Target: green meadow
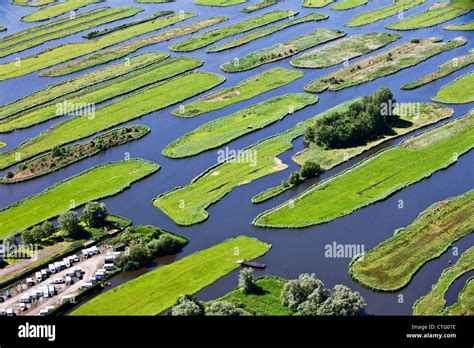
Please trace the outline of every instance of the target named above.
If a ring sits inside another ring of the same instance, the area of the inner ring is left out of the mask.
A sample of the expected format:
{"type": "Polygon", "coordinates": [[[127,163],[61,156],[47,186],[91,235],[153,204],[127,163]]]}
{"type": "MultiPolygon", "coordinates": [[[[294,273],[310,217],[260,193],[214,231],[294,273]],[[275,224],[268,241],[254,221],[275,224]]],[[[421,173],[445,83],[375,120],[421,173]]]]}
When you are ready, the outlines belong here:
{"type": "Polygon", "coordinates": [[[254,4],[248,6],[240,10],[242,12],[246,13],[250,13],[269,7],[278,3],[278,0],[262,0],[254,4]]]}
{"type": "Polygon", "coordinates": [[[331,7],[331,9],[336,10],[346,10],[350,9],[367,4],[369,0],[343,0],[331,7]]]}
{"type": "Polygon", "coordinates": [[[35,22],[48,20],[59,16],[65,14],[69,14],[73,11],[77,10],[88,5],[106,1],[104,0],[66,0],[63,2],[54,4],[44,7],[29,15],[22,17],[21,20],[25,22],[35,22]]]}
{"type": "Polygon", "coordinates": [[[195,3],[198,5],[208,6],[223,7],[231,6],[243,3],[244,3],[248,0],[195,0],[195,3]]]}
{"type": "Polygon", "coordinates": [[[302,7],[315,8],[321,8],[326,6],[336,1],[337,0],[303,0],[302,5],[302,7]]]}
{"type": "Polygon", "coordinates": [[[466,23],[460,24],[453,24],[444,26],[444,29],[449,30],[454,30],[467,31],[474,30],[474,21],[471,21],[466,23]]]}
{"type": "Polygon", "coordinates": [[[474,83],[474,73],[471,72],[458,78],[452,82],[444,86],[437,92],[436,96],[430,98],[434,101],[443,103],[454,104],[459,104],[473,102],[474,100],[474,91],[473,87],[474,83]]]}

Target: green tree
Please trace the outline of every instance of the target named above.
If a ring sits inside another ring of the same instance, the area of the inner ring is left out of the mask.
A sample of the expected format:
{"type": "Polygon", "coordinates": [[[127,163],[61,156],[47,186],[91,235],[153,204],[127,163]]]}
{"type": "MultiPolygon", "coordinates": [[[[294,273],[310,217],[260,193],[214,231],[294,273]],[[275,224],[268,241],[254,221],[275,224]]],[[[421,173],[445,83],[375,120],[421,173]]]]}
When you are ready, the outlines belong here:
{"type": "Polygon", "coordinates": [[[200,301],[199,301],[194,297],[190,295],[184,295],[179,297],[175,305],[171,309],[170,314],[173,316],[200,316],[204,315],[204,308],[200,301]]]}
{"type": "Polygon", "coordinates": [[[317,315],[350,316],[354,316],[359,315],[363,311],[366,306],[365,300],[363,298],[358,292],[352,290],[346,286],[342,285],[336,285],[333,289],[331,296],[329,297],[322,303],[317,312],[317,315]]]}
{"type": "Polygon", "coordinates": [[[207,308],[205,314],[208,316],[242,316],[246,315],[246,312],[238,308],[234,305],[226,301],[215,301],[207,308]]]}
{"type": "Polygon", "coordinates": [[[296,311],[301,304],[306,301],[311,294],[317,289],[324,288],[324,285],[321,280],[317,279],[314,274],[309,275],[305,273],[299,275],[298,279],[288,281],[284,286],[282,290],[282,301],[283,305],[288,306],[291,310],[296,311]]]}
{"type": "Polygon", "coordinates": [[[88,202],[85,207],[82,213],[81,218],[87,225],[91,227],[96,228],[104,226],[107,222],[106,218],[107,218],[108,214],[107,209],[105,204],[96,202],[88,202]]]}
{"type": "Polygon", "coordinates": [[[241,290],[245,294],[255,293],[258,288],[255,278],[253,270],[250,268],[244,268],[240,271],[238,285],[241,290]]]}
{"type": "Polygon", "coordinates": [[[292,172],[289,177],[288,182],[290,186],[298,185],[303,182],[303,180],[300,173],[298,172],[292,172]]]}
{"type": "Polygon", "coordinates": [[[83,231],[81,225],[80,226],[80,221],[76,212],[72,211],[68,211],[68,212],[61,214],[58,219],[60,228],[63,231],[67,233],[70,238],[75,239],[79,238],[83,231]]]}
{"type": "Polygon", "coordinates": [[[313,161],[309,160],[305,162],[304,163],[301,170],[301,175],[304,179],[308,179],[313,178],[317,176],[322,173],[322,169],[320,165],[313,161]]]}

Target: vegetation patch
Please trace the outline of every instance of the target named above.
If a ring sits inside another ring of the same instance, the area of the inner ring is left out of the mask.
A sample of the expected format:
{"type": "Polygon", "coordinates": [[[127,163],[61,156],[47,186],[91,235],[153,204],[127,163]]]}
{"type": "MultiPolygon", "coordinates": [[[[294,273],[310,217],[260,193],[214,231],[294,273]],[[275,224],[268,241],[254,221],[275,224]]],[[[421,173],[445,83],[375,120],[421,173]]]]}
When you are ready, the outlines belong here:
{"type": "Polygon", "coordinates": [[[412,16],[387,25],[387,29],[400,30],[412,30],[434,26],[466,14],[471,10],[474,9],[474,3],[470,0],[451,0],[453,1],[435,3],[429,6],[427,10],[412,16]]]}
{"type": "Polygon", "coordinates": [[[29,15],[22,17],[21,20],[25,22],[32,22],[43,21],[48,20],[81,8],[91,4],[102,2],[105,0],[66,0],[63,2],[51,5],[44,7],[29,15]]]}
{"type": "Polygon", "coordinates": [[[342,1],[338,3],[331,7],[331,9],[336,10],[348,10],[357,7],[367,4],[369,0],[342,0],[342,1]]]}
{"type": "Polygon", "coordinates": [[[466,23],[460,24],[455,24],[444,26],[444,29],[449,30],[459,30],[464,31],[464,30],[468,31],[470,30],[474,30],[474,21],[471,21],[466,23]]]}
{"type": "Polygon", "coordinates": [[[236,112],[228,116],[219,118],[203,125],[191,132],[179,138],[168,145],[163,151],[164,156],[172,158],[181,158],[195,155],[210,149],[216,148],[233,140],[239,137],[265,127],[309,105],[317,103],[318,98],[308,94],[288,94],[281,96],[272,98],[255,105],[236,112]]]}
{"type": "Polygon", "coordinates": [[[324,29],[319,29],[310,33],[292,40],[255,51],[243,57],[234,59],[234,61],[227,62],[221,65],[221,69],[226,72],[237,72],[249,70],[262,65],[290,57],[303,51],[326,42],[339,38],[346,35],[345,31],[324,29]]]}
{"type": "Polygon", "coordinates": [[[5,184],[21,182],[51,173],[81,160],[99,153],[113,147],[121,145],[141,138],[150,132],[150,127],[138,125],[133,125],[113,130],[84,143],[62,148],[54,148],[51,153],[34,159],[24,164],[20,165],[18,169],[12,172],[7,172],[1,182],[5,184]]]}
{"type": "Polygon", "coordinates": [[[292,187],[290,186],[279,185],[274,187],[269,188],[266,190],[259,193],[251,198],[251,202],[255,204],[261,203],[279,195],[280,194],[290,189],[292,187]]]}
{"type": "Polygon", "coordinates": [[[253,12],[269,7],[278,3],[278,0],[261,0],[261,1],[243,8],[239,11],[246,13],[250,13],[253,12]]]}
{"type": "Polygon", "coordinates": [[[59,0],[12,0],[12,4],[21,6],[25,6],[38,7],[51,4],[56,2],[59,0]]]}
{"type": "Polygon", "coordinates": [[[6,31],[8,29],[6,27],[2,26],[0,26],[0,32],[6,31]]]}
{"type": "Polygon", "coordinates": [[[199,94],[212,88],[224,81],[222,76],[205,72],[191,72],[166,81],[147,87],[120,100],[109,104],[95,111],[93,119],[86,114],[68,120],[56,125],[22,144],[13,150],[0,153],[0,167],[5,168],[11,165],[25,160],[53,149],[54,147],[63,145],[86,137],[169,106],[199,94]]]}
{"type": "Polygon", "coordinates": [[[157,171],[160,166],[151,162],[139,159],[130,160],[106,164],[91,169],[56,184],[37,194],[20,201],[0,211],[0,239],[13,233],[17,233],[24,229],[35,225],[59,215],[70,208],[72,200],[77,208],[90,201],[118,194],[127,188],[133,183],[157,171]]]}
{"type": "Polygon", "coordinates": [[[239,102],[250,99],[258,95],[288,84],[299,78],[303,77],[303,73],[293,70],[279,68],[268,70],[264,72],[253,76],[232,87],[225,88],[210,94],[177,109],[172,112],[173,115],[181,117],[193,117],[208,112],[214,111],[239,102]]]}
{"type": "Polygon", "coordinates": [[[387,291],[395,291],[407,285],[415,273],[427,262],[440,256],[456,241],[474,231],[474,189],[462,195],[436,203],[421,213],[417,219],[407,227],[397,230],[393,237],[383,242],[369,252],[352,262],[349,269],[349,273],[352,277],[363,285],[371,289],[387,291]]]}
{"type": "MultiPolygon", "coordinates": [[[[460,306],[460,304],[455,305],[454,309],[450,307],[446,307],[445,295],[450,285],[457,279],[467,272],[474,270],[474,247],[471,247],[464,252],[456,263],[451,267],[443,271],[437,283],[433,285],[431,291],[416,301],[413,307],[413,315],[444,315],[460,306]]],[[[463,291],[461,301],[464,299],[472,299],[472,293],[469,295],[463,291]]],[[[467,306],[470,310],[472,316],[472,301],[462,305],[467,306]]],[[[471,284],[467,289],[472,288],[471,284]]]]}
{"type": "Polygon", "coordinates": [[[370,11],[364,12],[354,16],[350,22],[345,25],[347,26],[359,26],[368,24],[390,17],[399,13],[403,11],[422,4],[426,2],[426,0],[394,0],[394,3],[391,5],[375,9],[370,11]]]}
{"type": "Polygon", "coordinates": [[[243,3],[244,3],[248,0],[195,0],[195,3],[198,5],[210,6],[219,7],[224,7],[231,6],[243,3]]]}
{"type": "Polygon", "coordinates": [[[141,48],[176,38],[194,33],[200,30],[219,23],[227,19],[227,17],[221,17],[223,16],[206,19],[186,26],[182,26],[172,29],[163,31],[155,35],[128,42],[123,45],[98,52],[77,61],[74,61],[54,68],[45,72],[40,73],[41,76],[61,76],[83,70],[115,60],[125,57],[141,48]]]}
{"type": "Polygon", "coordinates": [[[302,5],[302,7],[315,8],[321,8],[326,6],[331,3],[335,2],[337,0],[303,0],[302,5]]]}
{"type": "Polygon", "coordinates": [[[348,214],[360,208],[376,202],[389,196],[402,188],[419,181],[456,162],[459,156],[470,150],[473,146],[471,139],[474,134],[474,112],[471,111],[468,115],[403,141],[400,145],[386,149],[336,176],[315,185],[293,199],[260,215],[253,221],[254,225],[263,227],[282,228],[292,227],[299,228],[327,222],[348,214]]]}
{"type": "Polygon", "coordinates": [[[443,314],[448,315],[466,316],[470,316],[474,315],[474,278],[472,277],[467,281],[465,286],[460,293],[457,301],[453,305],[448,307],[444,309],[443,314]]]}
{"type": "Polygon", "coordinates": [[[404,43],[378,54],[358,61],[340,69],[308,84],[304,89],[309,92],[318,93],[328,90],[331,91],[336,91],[367,82],[395,73],[401,70],[418,64],[438,54],[466,44],[467,40],[463,38],[458,38],[444,42],[437,38],[428,38],[426,39],[413,39],[409,42],[404,43]]]}
{"type": "Polygon", "coordinates": [[[183,294],[192,294],[209,285],[239,267],[237,260],[251,260],[264,254],[270,249],[269,245],[258,240],[244,236],[240,236],[225,241],[210,248],[194,253],[171,264],[159,267],[147,273],[99,295],[74,311],[72,315],[155,315],[162,312],[174,304],[178,297],[183,294]]]}
{"type": "Polygon", "coordinates": [[[446,85],[441,88],[436,95],[437,96],[430,98],[434,101],[451,104],[457,104],[468,103],[474,101],[474,91],[472,87],[474,84],[474,73],[471,72],[458,78],[449,84],[446,85]]]}
{"type": "Polygon", "coordinates": [[[397,40],[401,37],[400,35],[378,32],[373,32],[369,33],[356,35],[335,42],[305,54],[290,61],[291,65],[295,67],[306,68],[324,68],[332,66],[365,54],[369,53],[397,40]]]}
{"type": "Polygon", "coordinates": [[[236,23],[231,25],[213,30],[190,38],[169,46],[170,50],[180,52],[187,52],[196,50],[207,46],[218,41],[231,36],[249,31],[275,22],[289,17],[293,15],[292,11],[283,10],[281,11],[277,11],[271,12],[236,23]]]}

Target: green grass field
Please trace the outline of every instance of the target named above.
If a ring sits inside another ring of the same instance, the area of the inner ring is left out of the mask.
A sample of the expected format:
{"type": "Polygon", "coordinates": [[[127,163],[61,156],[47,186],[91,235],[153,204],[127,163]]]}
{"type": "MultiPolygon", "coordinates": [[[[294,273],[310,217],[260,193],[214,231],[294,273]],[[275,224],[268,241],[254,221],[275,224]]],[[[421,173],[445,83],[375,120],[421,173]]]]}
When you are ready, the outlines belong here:
{"type": "Polygon", "coordinates": [[[331,7],[331,9],[336,10],[346,10],[361,6],[367,4],[369,0],[343,0],[331,7]]]}
{"type": "MultiPolygon", "coordinates": [[[[437,283],[433,285],[431,291],[416,301],[413,307],[413,315],[443,315],[445,310],[449,310],[449,307],[445,308],[446,303],[445,298],[445,294],[452,283],[458,278],[464,274],[474,269],[474,247],[471,247],[465,251],[454,265],[444,270],[437,283]]],[[[472,312],[473,304],[472,302],[467,304],[472,312]]],[[[467,298],[472,298],[472,293],[467,298]]]]}
{"type": "MultiPolygon", "coordinates": [[[[245,294],[238,288],[218,299],[215,301],[226,301],[232,303],[245,311],[254,315],[267,316],[289,316],[294,314],[288,307],[282,305],[280,295],[286,280],[275,276],[263,276],[256,279],[256,284],[259,288],[258,292],[254,294],[245,294]]],[[[211,301],[206,304],[209,305],[214,301],[211,301]]]]}
{"type": "Polygon", "coordinates": [[[292,188],[292,186],[287,187],[283,185],[277,185],[279,186],[271,187],[255,195],[251,198],[251,202],[255,204],[261,203],[279,195],[280,194],[292,188]]]}
{"type": "Polygon", "coordinates": [[[68,14],[79,9],[88,5],[97,3],[105,1],[103,0],[66,0],[63,2],[54,4],[44,7],[29,15],[22,17],[21,20],[25,22],[35,22],[48,20],[59,16],[64,14],[68,14]]]}
{"type": "Polygon", "coordinates": [[[429,38],[425,39],[419,39],[419,43],[410,41],[391,48],[388,50],[373,56],[358,61],[322,77],[305,86],[306,91],[314,93],[319,93],[326,90],[335,91],[354,86],[393,74],[403,69],[414,66],[436,55],[466,44],[467,40],[463,38],[457,38],[444,42],[440,41],[436,38],[429,38]]]}
{"type": "Polygon", "coordinates": [[[295,67],[304,68],[324,68],[339,64],[343,62],[360,56],[366,54],[383,47],[392,42],[398,40],[401,36],[396,34],[377,32],[372,32],[364,34],[354,35],[327,45],[300,56],[291,60],[290,64],[295,67]]]}
{"type": "Polygon", "coordinates": [[[1,120],[0,121],[0,133],[5,132],[9,132],[18,129],[26,128],[57,117],[63,116],[68,114],[67,107],[58,108],[58,104],[62,103],[66,103],[74,105],[80,105],[81,103],[95,105],[105,102],[141,89],[145,87],[170,78],[196,68],[202,65],[203,61],[195,58],[181,57],[172,58],[156,63],[132,73],[116,78],[104,83],[78,92],[65,98],[59,98],[53,103],[46,106],[1,120]]]}
{"type": "MultiPolygon", "coordinates": [[[[314,21],[318,21],[329,18],[328,16],[323,14],[315,13],[311,13],[303,17],[278,24],[263,29],[257,30],[226,42],[220,45],[212,47],[207,49],[206,52],[213,53],[237,47],[272,34],[287,28],[300,24],[314,21]]],[[[295,11],[295,16],[297,13],[295,11]]]]}
{"type": "Polygon", "coordinates": [[[195,3],[198,5],[208,6],[221,7],[233,6],[234,5],[245,3],[248,0],[195,0],[195,3]]]}
{"type": "Polygon", "coordinates": [[[130,58],[127,65],[122,62],[108,66],[102,69],[95,71],[47,86],[46,88],[10,103],[0,107],[0,120],[1,120],[33,108],[53,101],[63,97],[67,97],[73,93],[100,83],[106,82],[123,75],[128,74],[161,61],[169,57],[169,54],[165,52],[154,52],[147,53],[130,58]]]}
{"type": "Polygon", "coordinates": [[[261,214],[254,219],[253,224],[260,227],[283,228],[300,228],[327,222],[351,213],[356,210],[381,200],[409,185],[415,183],[456,162],[459,156],[470,150],[474,145],[471,140],[474,135],[474,109],[466,116],[405,140],[399,145],[384,150],[338,175],[330,178],[313,186],[294,198],[272,209],[261,214]]]}
{"type": "Polygon", "coordinates": [[[98,166],[56,184],[37,194],[20,201],[0,211],[0,239],[57,216],[61,213],[71,209],[71,205],[78,207],[88,202],[117,194],[129,187],[133,183],[157,171],[160,167],[154,163],[139,159],[133,159],[126,161],[116,162],[98,166]]]}
{"type": "Polygon", "coordinates": [[[6,27],[2,26],[0,26],[0,32],[6,31],[8,29],[6,27]]]}
{"type": "Polygon", "coordinates": [[[246,13],[250,13],[269,7],[278,3],[278,0],[261,0],[261,1],[243,8],[239,11],[246,13]]]}
{"type": "Polygon", "coordinates": [[[422,4],[428,0],[394,0],[393,4],[388,6],[383,7],[361,13],[353,17],[351,21],[346,24],[346,26],[359,26],[369,24],[392,16],[397,14],[401,11],[403,11],[422,4]]]}
{"type": "Polygon", "coordinates": [[[194,253],[168,265],[162,266],[99,295],[75,310],[71,315],[157,315],[173,305],[179,296],[185,294],[193,294],[239,267],[236,261],[240,259],[248,260],[256,258],[264,254],[270,249],[270,245],[253,238],[241,236],[225,241],[209,248],[194,253]]]}
{"type": "Polygon", "coordinates": [[[9,35],[5,36],[0,39],[0,57],[4,57],[14,53],[20,52],[42,44],[49,41],[61,38],[107,23],[133,16],[144,10],[129,6],[118,8],[103,7],[83,13],[78,14],[74,20],[68,19],[60,19],[50,23],[40,25],[9,35]]]}
{"type": "Polygon", "coordinates": [[[338,30],[319,29],[310,33],[291,40],[287,42],[278,44],[252,52],[244,56],[225,63],[221,65],[221,69],[226,72],[239,72],[252,69],[262,65],[290,57],[303,51],[326,42],[331,41],[346,35],[346,32],[338,30]]]}
{"type": "Polygon", "coordinates": [[[472,87],[474,84],[474,73],[471,72],[458,78],[452,82],[444,86],[437,92],[436,96],[432,97],[431,100],[438,102],[452,104],[460,104],[472,102],[474,101],[474,90],[472,87]]]}
{"type": "Polygon", "coordinates": [[[6,146],[7,144],[3,142],[0,142],[0,148],[2,148],[6,146]]]}
{"type": "Polygon", "coordinates": [[[157,34],[128,42],[120,46],[107,49],[85,57],[77,61],[70,62],[41,73],[39,74],[42,76],[61,76],[80,71],[115,60],[126,57],[140,49],[148,46],[173,39],[181,36],[188,35],[217,24],[228,19],[227,17],[220,16],[222,17],[213,17],[185,26],[180,26],[176,28],[162,31],[157,34]]]}
{"type": "Polygon", "coordinates": [[[407,285],[415,273],[427,262],[440,256],[456,241],[470,233],[474,232],[474,189],[465,194],[436,203],[422,212],[414,222],[405,228],[398,229],[393,237],[383,242],[366,254],[352,262],[349,269],[349,274],[362,285],[374,290],[395,291],[407,285]]]}
{"type": "Polygon", "coordinates": [[[56,2],[59,0],[12,0],[12,4],[21,6],[25,6],[38,7],[51,4],[56,2]]]}
{"type": "Polygon", "coordinates": [[[449,30],[454,30],[467,31],[474,30],[474,21],[469,21],[471,22],[460,24],[456,24],[448,25],[444,26],[444,29],[449,30]]]}
{"type": "Polygon", "coordinates": [[[292,15],[292,11],[282,10],[284,11],[277,11],[271,12],[258,16],[224,27],[220,28],[195,36],[189,38],[185,40],[169,46],[170,50],[178,52],[187,52],[196,50],[205,47],[225,38],[252,30],[275,22],[289,17],[292,15]]]}
{"type": "Polygon", "coordinates": [[[318,98],[308,94],[286,94],[282,96],[272,98],[224,117],[211,121],[186,134],[169,144],[163,151],[164,156],[172,158],[181,158],[195,155],[210,149],[216,148],[246,134],[256,131],[282,119],[287,116],[309,105],[317,103],[318,98]]]}
{"type": "MultiPolygon", "coordinates": [[[[130,39],[134,37],[148,33],[196,16],[195,14],[186,13],[182,14],[173,14],[151,22],[147,22],[112,33],[106,36],[84,42],[71,43],[47,49],[37,54],[21,59],[20,64],[16,61],[5,63],[0,65],[0,81],[25,75],[35,71],[50,67],[87,54],[116,44],[130,39]]],[[[164,11],[163,15],[169,14],[171,11],[164,11]]]]}
{"type": "Polygon", "coordinates": [[[303,73],[298,71],[280,68],[275,68],[263,72],[253,76],[241,82],[237,85],[219,90],[181,107],[172,112],[173,115],[181,117],[194,117],[204,113],[214,111],[239,102],[250,99],[258,95],[283,86],[303,77],[303,73]]]}
{"type": "Polygon", "coordinates": [[[412,30],[434,26],[445,22],[466,14],[471,10],[474,9],[474,2],[471,0],[454,0],[447,2],[438,2],[431,5],[424,11],[410,17],[388,24],[386,27],[393,30],[412,30]]]}
{"type": "Polygon", "coordinates": [[[94,118],[87,114],[70,119],[54,126],[12,150],[0,153],[0,167],[4,168],[48,151],[55,147],[76,141],[99,132],[177,103],[213,88],[224,81],[224,77],[219,75],[205,72],[191,72],[146,88],[116,102],[111,103],[95,111],[94,118]]]}
{"type": "Polygon", "coordinates": [[[326,6],[336,1],[337,0],[303,0],[302,5],[302,7],[315,8],[321,8],[326,6]]]}
{"type": "Polygon", "coordinates": [[[446,315],[469,316],[474,316],[474,277],[471,277],[466,283],[465,287],[463,288],[458,297],[458,300],[452,305],[444,309],[443,314],[446,315]]]}

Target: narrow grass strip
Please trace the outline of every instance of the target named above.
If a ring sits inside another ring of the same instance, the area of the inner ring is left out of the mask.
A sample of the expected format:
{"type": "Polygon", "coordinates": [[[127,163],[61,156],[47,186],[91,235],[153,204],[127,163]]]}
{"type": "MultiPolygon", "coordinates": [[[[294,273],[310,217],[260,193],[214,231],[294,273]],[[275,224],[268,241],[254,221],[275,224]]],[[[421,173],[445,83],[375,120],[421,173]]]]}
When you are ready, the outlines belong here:
{"type": "Polygon", "coordinates": [[[189,38],[181,42],[169,46],[170,50],[178,52],[187,52],[196,50],[205,47],[223,39],[231,36],[249,31],[290,17],[294,15],[294,11],[283,10],[281,11],[277,11],[271,12],[258,16],[224,27],[220,28],[195,36],[189,38]]]}
{"type": "Polygon", "coordinates": [[[12,4],[21,6],[25,6],[38,7],[48,5],[56,2],[59,0],[12,0],[12,4]]]}
{"type": "Polygon", "coordinates": [[[367,4],[369,0],[342,0],[330,8],[333,10],[347,10],[351,9],[367,4]]]}
{"type": "Polygon", "coordinates": [[[199,5],[217,7],[224,7],[231,6],[247,2],[247,0],[195,0],[195,4],[199,5]]]}
{"type": "Polygon", "coordinates": [[[438,202],[422,212],[414,222],[405,228],[395,231],[394,236],[380,244],[369,252],[354,260],[349,267],[349,274],[357,281],[366,287],[374,290],[393,291],[400,289],[408,284],[416,272],[427,262],[440,256],[456,241],[469,234],[474,232],[474,189],[462,195],[438,202]]]}
{"type": "Polygon", "coordinates": [[[207,249],[201,250],[168,265],[162,266],[99,295],[78,308],[71,314],[84,316],[97,315],[157,315],[173,305],[179,296],[183,294],[193,294],[216,281],[239,267],[238,260],[250,260],[261,256],[267,252],[271,246],[256,239],[245,236],[239,236],[220,243],[207,249]]]}
{"type": "Polygon", "coordinates": [[[48,20],[59,16],[79,9],[86,6],[100,2],[104,2],[104,0],[66,0],[63,2],[51,5],[44,7],[29,15],[22,17],[21,20],[25,22],[35,22],[48,20]]]}
{"type": "Polygon", "coordinates": [[[474,101],[474,72],[471,72],[458,78],[452,82],[442,87],[435,96],[431,98],[434,101],[451,104],[462,104],[472,102],[474,101]]]}
{"type": "Polygon", "coordinates": [[[302,7],[311,8],[321,8],[326,6],[336,1],[337,0],[303,0],[302,5],[302,7]]]}
{"type": "Polygon", "coordinates": [[[455,24],[444,26],[444,29],[448,30],[452,30],[469,31],[474,30],[474,20],[467,23],[459,24],[455,24]]]}
{"type": "Polygon", "coordinates": [[[299,78],[303,77],[303,73],[293,70],[279,68],[268,70],[264,72],[253,76],[232,87],[225,88],[210,94],[186,105],[183,105],[172,112],[173,115],[181,117],[192,117],[200,115],[204,113],[221,109],[229,105],[253,98],[258,95],[288,84],[299,78]]]}
{"type": "Polygon", "coordinates": [[[243,8],[239,11],[246,13],[250,13],[269,7],[278,3],[278,0],[261,0],[261,1],[243,8]]]}
{"type": "Polygon", "coordinates": [[[7,28],[3,26],[0,26],[0,32],[7,31],[7,28]]]}
{"type": "Polygon", "coordinates": [[[98,166],[60,182],[35,195],[22,200],[0,211],[0,238],[4,238],[13,233],[17,233],[25,229],[57,216],[70,209],[72,204],[76,207],[79,207],[87,202],[119,194],[133,183],[157,171],[160,167],[155,163],[139,159],[133,159],[126,161],[121,161],[98,166]]]}

